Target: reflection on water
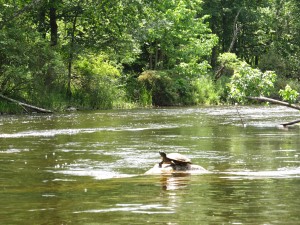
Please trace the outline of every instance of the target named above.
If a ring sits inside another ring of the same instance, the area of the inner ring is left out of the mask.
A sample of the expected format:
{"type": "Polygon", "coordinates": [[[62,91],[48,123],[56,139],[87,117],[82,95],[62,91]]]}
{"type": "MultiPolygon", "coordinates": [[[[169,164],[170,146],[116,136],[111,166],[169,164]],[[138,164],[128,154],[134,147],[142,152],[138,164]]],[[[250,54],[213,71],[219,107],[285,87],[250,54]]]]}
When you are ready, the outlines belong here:
{"type": "Polygon", "coordinates": [[[192,175],[186,174],[176,174],[168,176],[166,175],[162,175],[160,179],[161,185],[163,190],[167,190],[165,191],[171,190],[175,190],[184,188],[188,187],[188,185],[190,180],[190,176],[192,175]]]}
{"type": "Polygon", "coordinates": [[[299,118],[299,112],[281,107],[238,107],[240,117],[234,107],[204,107],[202,108],[183,108],[81,112],[67,114],[6,116],[0,117],[0,185],[1,189],[0,196],[0,216],[2,224],[23,224],[26,220],[33,224],[214,224],[297,224],[299,220],[300,172],[300,128],[296,126],[283,130],[278,128],[278,124],[299,118]],[[160,161],[159,151],[178,152],[191,158],[193,163],[202,166],[213,173],[193,175],[176,174],[168,176],[144,176],[144,172],[160,161]],[[247,126],[242,126],[240,115],[247,126]]]}

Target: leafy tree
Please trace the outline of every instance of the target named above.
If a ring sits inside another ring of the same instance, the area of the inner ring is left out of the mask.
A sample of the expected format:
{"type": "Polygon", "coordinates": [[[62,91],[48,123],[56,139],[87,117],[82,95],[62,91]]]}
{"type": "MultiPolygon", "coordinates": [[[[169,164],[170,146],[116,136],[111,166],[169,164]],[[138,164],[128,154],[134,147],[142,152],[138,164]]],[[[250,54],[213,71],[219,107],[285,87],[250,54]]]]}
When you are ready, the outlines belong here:
{"type": "Polygon", "coordinates": [[[267,46],[266,51],[262,55],[262,59],[259,66],[264,70],[272,68],[282,77],[299,79],[298,73],[299,75],[300,42],[299,38],[300,24],[299,20],[300,12],[300,2],[296,0],[277,1],[269,1],[269,6],[260,10],[263,16],[259,24],[261,25],[261,36],[267,46]]]}
{"type": "Polygon", "coordinates": [[[144,57],[149,59],[147,69],[164,70],[174,69],[177,73],[187,76],[194,76],[206,73],[209,66],[207,59],[211,52],[212,47],[216,44],[217,40],[216,36],[212,35],[208,26],[204,21],[206,17],[199,17],[202,0],[196,0],[191,1],[183,0],[177,0],[175,1],[165,1],[152,4],[152,8],[148,8],[149,12],[149,17],[141,23],[141,28],[143,32],[142,41],[144,44],[145,53],[144,57]]]}
{"type": "MultiPolygon", "coordinates": [[[[233,99],[234,101],[244,103],[247,101],[247,97],[251,97],[266,96],[270,95],[274,88],[274,83],[276,79],[276,75],[273,71],[269,71],[263,72],[258,69],[253,69],[250,65],[245,62],[240,61],[239,63],[228,64],[234,70],[234,74],[230,79],[230,83],[228,84],[229,92],[229,98],[233,99]]],[[[238,60],[234,59],[236,60],[231,60],[236,62],[238,60]]]]}

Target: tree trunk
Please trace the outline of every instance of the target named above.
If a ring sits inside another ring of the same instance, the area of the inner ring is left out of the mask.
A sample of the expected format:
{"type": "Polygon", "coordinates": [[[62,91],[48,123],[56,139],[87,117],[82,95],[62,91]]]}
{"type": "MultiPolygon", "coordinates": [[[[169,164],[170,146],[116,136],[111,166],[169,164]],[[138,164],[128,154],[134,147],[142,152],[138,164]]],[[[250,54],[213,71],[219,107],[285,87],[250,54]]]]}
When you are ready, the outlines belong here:
{"type": "Polygon", "coordinates": [[[38,10],[39,11],[38,14],[38,29],[37,27],[39,34],[40,32],[42,36],[45,40],[46,36],[47,29],[46,26],[46,5],[44,2],[43,5],[40,6],[38,10]]]}
{"type": "Polygon", "coordinates": [[[155,60],[154,64],[155,62],[154,69],[157,70],[158,66],[158,61],[159,53],[159,49],[157,41],[155,43],[155,60]]]}
{"type": "Polygon", "coordinates": [[[70,44],[69,58],[68,67],[68,75],[67,92],[67,96],[70,100],[72,96],[71,87],[72,71],[72,67],[74,56],[74,51],[75,39],[75,35],[77,19],[79,13],[80,12],[76,11],[74,17],[72,27],[71,37],[70,44]]]}
{"type": "Polygon", "coordinates": [[[50,26],[51,36],[50,34],[51,42],[51,46],[56,46],[58,41],[58,28],[56,18],[56,9],[53,2],[52,3],[52,7],[51,5],[49,10],[50,22],[50,26]]]}

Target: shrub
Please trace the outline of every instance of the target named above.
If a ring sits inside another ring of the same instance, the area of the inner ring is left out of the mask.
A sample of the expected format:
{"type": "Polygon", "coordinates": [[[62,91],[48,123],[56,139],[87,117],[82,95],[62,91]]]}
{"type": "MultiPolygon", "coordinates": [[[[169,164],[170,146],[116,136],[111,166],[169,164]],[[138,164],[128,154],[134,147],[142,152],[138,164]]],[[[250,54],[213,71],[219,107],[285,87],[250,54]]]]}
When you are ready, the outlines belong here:
{"type": "Polygon", "coordinates": [[[74,101],[80,106],[84,108],[101,109],[108,109],[113,107],[113,102],[116,98],[118,91],[117,89],[118,85],[118,78],[120,77],[120,73],[116,65],[113,64],[106,56],[102,55],[90,55],[86,56],[82,56],[75,62],[74,67],[76,75],[74,82],[74,101]]]}
{"type": "Polygon", "coordinates": [[[200,76],[202,77],[196,79],[192,81],[192,85],[193,89],[192,95],[193,103],[196,104],[204,104],[208,105],[215,104],[219,104],[220,102],[220,98],[222,90],[221,86],[219,86],[215,83],[213,81],[209,76],[200,76]]]}
{"type": "Polygon", "coordinates": [[[148,70],[149,71],[145,71],[138,77],[138,81],[142,84],[141,95],[143,103],[147,103],[152,104],[158,106],[168,106],[176,104],[177,101],[178,103],[178,93],[177,93],[174,81],[167,73],[162,71],[158,71],[148,70]]]}
{"type": "Polygon", "coordinates": [[[285,101],[289,102],[291,104],[296,102],[299,95],[299,93],[295,90],[294,90],[288,85],[287,84],[284,90],[282,89],[279,90],[279,94],[282,98],[285,101]]]}
{"type": "Polygon", "coordinates": [[[198,78],[194,77],[185,77],[175,74],[170,73],[170,71],[145,71],[137,78],[141,84],[142,88],[140,90],[140,100],[143,105],[147,104],[147,105],[151,104],[159,106],[186,105],[213,104],[220,104],[220,98],[224,90],[221,85],[222,82],[216,83],[208,76],[202,76],[198,78]]]}

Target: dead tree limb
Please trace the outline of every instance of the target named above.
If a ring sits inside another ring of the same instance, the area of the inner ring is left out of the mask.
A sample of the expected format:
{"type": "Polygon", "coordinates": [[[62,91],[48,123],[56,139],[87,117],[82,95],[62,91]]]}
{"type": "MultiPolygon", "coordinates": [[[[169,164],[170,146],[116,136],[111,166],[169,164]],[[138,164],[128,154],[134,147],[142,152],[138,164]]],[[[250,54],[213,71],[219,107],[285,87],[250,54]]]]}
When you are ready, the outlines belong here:
{"type": "MultiPolygon", "coordinates": [[[[241,11],[241,9],[240,8],[236,16],[235,17],[233,25],[233,35],[231,43],[227,52],[231,52],[237,39],[238,35],[238,33],[239,33],[241,29],[241,25],[238,24],[238,17],[241,11]]],[[[221,77],[223,72],[225,68],[225,65],[221,65],[217,71],[215,75],[215,80],[217,80],[221,77]]]]}
{"type": "Polygon", "coordinates": [[[249,99],[259,101],[268,102],[284,106],[295,109],[300,110],[300,106],[293,104],[292,104],[285,102],[277,100],[274,99],[261,96],[259,97],[246,97],[249,99]]]}
{"type": "Polygon", "coordinates": [[[238,17],[241,11],[241,10],[240,8],[236,16],[235,17],[233,25],[233,35],[232,40],[230,46],[228,50],[228,52],[231,52],[237,39],[239,31],[240,31],[241,27],[238,23],[238,17]]]}
{"type": "Polygon", "coordinates": [[[49,110],[41,108],[31,105],[24,103],[8,97],[2,94],[0,94],[0,97],[6,100],[17,104],[21,106],[21,107],[25,107],[29,108],[38,112],[45,113],[54,113],[50,110],[49,110]]]}

